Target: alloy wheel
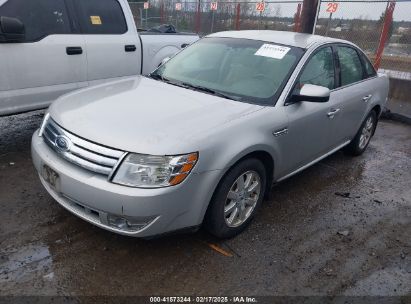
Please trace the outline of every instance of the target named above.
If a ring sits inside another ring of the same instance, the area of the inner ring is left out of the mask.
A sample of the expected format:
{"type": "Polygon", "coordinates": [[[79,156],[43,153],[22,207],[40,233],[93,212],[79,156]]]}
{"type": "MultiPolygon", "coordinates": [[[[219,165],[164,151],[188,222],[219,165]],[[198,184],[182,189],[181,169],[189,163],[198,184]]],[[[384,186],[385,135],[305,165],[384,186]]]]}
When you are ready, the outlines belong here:
{"type": "Polygon", "coordinates": [[[361,132],[361,134],[359,142],[359,147],[360,149],[364,149],[367,145],[371,138],[373,130],[374,123],[373,118],[371,115],[366,121],[361,132]]]}
{"type": "Polygon", "coordinates": [[[237,227],[241,225],[249,218],[258,202],[261,192],[261,179],[258,173],[254,171],[247,171],[239,176],[235,181],[228,192],[224,208],[224,215],[226,224],[230,227],[237,227]]]}

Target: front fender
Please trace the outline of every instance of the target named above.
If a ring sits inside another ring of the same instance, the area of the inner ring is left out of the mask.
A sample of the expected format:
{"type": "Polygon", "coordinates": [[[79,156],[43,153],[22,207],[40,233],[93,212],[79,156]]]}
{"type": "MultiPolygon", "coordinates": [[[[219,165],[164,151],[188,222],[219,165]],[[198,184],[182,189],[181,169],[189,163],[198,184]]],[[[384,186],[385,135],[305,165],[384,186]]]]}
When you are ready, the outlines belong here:
{"type": "MultiPolygon", "coordinates": [[[[288,119],[282,108],[276,109],[272,107],[268,107],[260,111],[257,111],[228,124],[216,132],[212,132],[206,137],[202,138],[202,147],[200,150],[200,157],[197,169],[199,172],[213,170],[221,170],[223,175],[238,161],[248,155],[255,152],[263,152],[269,155],[273,159],[274,167],[282,162],[281,143],[282,138],[273,136],[273,130],[287,126],[288,119]]],[[[278,174],[274,170],[274,177],[278,174]]]]}

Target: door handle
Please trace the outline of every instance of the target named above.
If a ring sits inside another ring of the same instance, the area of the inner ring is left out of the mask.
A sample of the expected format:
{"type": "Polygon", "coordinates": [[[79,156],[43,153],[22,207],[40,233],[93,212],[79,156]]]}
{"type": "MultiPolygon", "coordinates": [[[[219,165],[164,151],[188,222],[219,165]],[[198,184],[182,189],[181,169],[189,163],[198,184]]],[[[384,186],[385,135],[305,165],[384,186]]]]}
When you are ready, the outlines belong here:
{"type": "Polygon", "coordinates": [[[186,47],[190,45],[187,43],[183,43],[181,46],[182,49],[186,48],[186,47]]]}
{"type": "Polygon", "coordinates": [[[67,55],[79,55],[83,53],[83,51],[81,47],[67,47],[66,50],[67,55]]]}
{"type": "Polygon", "coordinates": [[[126,45],[125,48],[125,52],[135,52],[136,50],[136,46],[134,45],[126,45]]]}
{"type": "Polygon", "coordinates": [[[83,51],[81,47],[67,47],[66,50],[67,55],[79,55],[83,53],[83,51]]]}
{"type": "Polygon", "coordinates": [[[327,115],[330,119],[334,118],[334,116],[341,110],[339,109],[332,109],[331,111],[327,113],[327,115]]]}
{"type": "Polygon", "coordinates": [[[284,127],[284,128],[277,130],[273,131],[273,135],[276,137],[283,135],[288,133],[288,127],[284,127]]]}
{"type": "Polygon", "coordinates": [[[365,96],[361,99],[365,102],[367,102],[371,99],[372,95],[370,94],[370,95],[365,96]]]}

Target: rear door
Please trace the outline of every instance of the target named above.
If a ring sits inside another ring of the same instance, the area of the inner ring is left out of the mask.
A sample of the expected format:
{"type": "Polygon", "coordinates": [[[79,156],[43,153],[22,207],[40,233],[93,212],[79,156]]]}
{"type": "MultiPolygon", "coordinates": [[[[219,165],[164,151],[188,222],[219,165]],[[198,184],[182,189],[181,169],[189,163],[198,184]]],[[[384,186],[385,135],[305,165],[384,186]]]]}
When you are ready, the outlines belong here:
{"type": "Polygon", "coordinates": [[[338,115],[335,115],[333,129],[333,135],[330,139],[335,147],[353,138],[358,130],[366,114],[368,104],[373,97],[372,86],[367,84],[368,73],[363,64],[363,60],[360,53],[353,46],[339,44],[334,47],[337,60],[338,72],[338,87],[334,90],[335,108],[339,110],[338,115]]]}
{"type": "MultiPolygon", "coordinates": [[[[335,94],[331,90],[330,101],[324,103],[306,102],[304,101],[286,105],[286,110],[289,120],[288,132],[285,145],[287,149],[285,153],[291,171],[305,165],[328,152],[332,148],[329,139],[333,122],[329,115],[330,112],[334,110],[334,104],[335,94]]],[[[305,84],[312,84],[326,87],[332,90],[335,88],[336,74],[332,48],[328,45],[315,51],[308,60],[293,89],[297,91],[305,84]]]]}
{"type": "Polygon", "coordinates": [[[90,85],[108,81],[119,77],[136,75],[140,74],[141,68],[141,43],[130,12],[127,2],[115,0],[72,0],[75,6],[81,31],[86,42],[87,55],[88,59],[88,79],[90,85]]]}
{"type": "Polygon", "coordinates": [[[26,111],[46,107],[51,102],[61,95],[87,83],[87,64],[83,37],[75,34],[65,0],[38,0],[34,1],[20,0],[0,1],[0,16],[17,18],[24,23],[26,32],[25,39],[22,43],[0,43],[0,115],[26,111]],[[78,52],[69,52],[74,49],[78,52]]]}

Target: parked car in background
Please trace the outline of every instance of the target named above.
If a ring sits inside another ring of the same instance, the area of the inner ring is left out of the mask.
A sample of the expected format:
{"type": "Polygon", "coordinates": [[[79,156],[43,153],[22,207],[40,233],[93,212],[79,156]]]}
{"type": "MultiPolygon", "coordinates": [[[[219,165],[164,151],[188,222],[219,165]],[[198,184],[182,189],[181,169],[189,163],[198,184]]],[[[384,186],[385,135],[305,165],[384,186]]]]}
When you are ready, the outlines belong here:
{"type": "Polygon", "coordinates": [[[126,0],[38,0],[34,1],[18,0],[0,0],[0,115],[7,115],[46,107],[59,96],[74,90],[124,77],[147,74],[157,68],[164,58],[171,56],[199,38],[195,34],[168,34],[145,32],[140,35],[137,31],[130,8],[126,0]]]}
{"type": "Polygon", "coordinates": [[[140,237],[147,237],[186,228],[197,228],[204,222],[207,229],[219,238],[231,237],[242,231],[250,222],[273,184],[288,178],[343,147],[348,154],[359,155],[364,152],[374,132],[388,93],[388,78],[378,74],[362,51],[351,42],[318,36],[288,32],[262,31],[241,31],[212,34],[185,49],[148,76],[114,82],[68,94],[53,103],[40,128],[32,137],[32,157],[42,183],[54,199],[68,210],[87,221],[113,232],[140,237]]]}

